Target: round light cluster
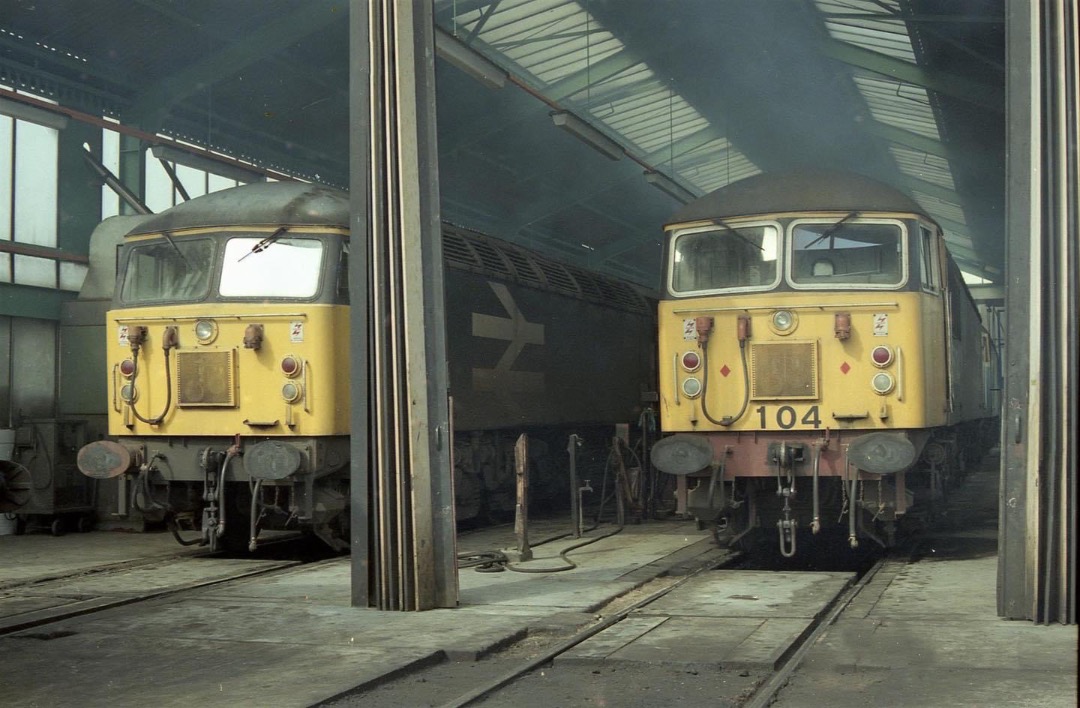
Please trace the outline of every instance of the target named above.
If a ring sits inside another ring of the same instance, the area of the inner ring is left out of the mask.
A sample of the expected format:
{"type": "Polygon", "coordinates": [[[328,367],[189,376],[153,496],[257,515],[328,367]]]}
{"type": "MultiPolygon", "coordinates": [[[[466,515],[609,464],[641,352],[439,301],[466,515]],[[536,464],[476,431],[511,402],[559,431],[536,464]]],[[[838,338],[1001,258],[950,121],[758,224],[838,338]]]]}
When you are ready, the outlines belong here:
{"type": "Polygon", "coordinates": [[[119,365],[120,374],[127,378],[131,378],[136,372],[136,367],[135,362],[131,359],[124,359],[119,365]]]}
{"type": "Polygon", "coordinates": [[[873,376],[871,383],[873,390],[880,395],[884,395],[890,393],[895,386],[895,381],[890,373],[881,372],[873,376]]]}
{"type": "Polygon", "coordinates": [[[699,379],[695,377],[687,377],[682,384],[682,390],[685,396],[689,398],[697,397],[701,393],[702,385],[699,379]]]}
{"type": "Polygon", "coordinates": [[[886,367],[892,362],[894,357],[892,349],[890,347],[883,345],[879,345],[872,350],[871,355],[871,359],[875,366],[882,367],[886,367]]]}
{"type": "Polygon", "coordinates": [[[701,359],[698,353],[693,351],[689,351],[684,353],[681,360],[683,368],[687,371],[690,372],[696,371],[701,365],[701,359]]]}
{"type": "Polygon", "coordinates": [[[296,377],[301,373],[303,366],[302,360],[299,358],[292,355],[286,355],[281,361],[281,369],[285,376],[292,378],[296,377]]]}
{"type": "Polygon", "coordinates": [[[302,389],[299,383],[290,381],[285,383],[282,387],[281,393],[283,398],[286,402],[293,403],[300,399],[302,393],[302,389]]]}
{"type": "Polygon", "coordinates": [[[211,320],[198,320],[194,326],[194,332],[197,340],[202,344],[208,344],[213,342],[216,338],[218,334],[218,328],[216,323],[211,320]]]}

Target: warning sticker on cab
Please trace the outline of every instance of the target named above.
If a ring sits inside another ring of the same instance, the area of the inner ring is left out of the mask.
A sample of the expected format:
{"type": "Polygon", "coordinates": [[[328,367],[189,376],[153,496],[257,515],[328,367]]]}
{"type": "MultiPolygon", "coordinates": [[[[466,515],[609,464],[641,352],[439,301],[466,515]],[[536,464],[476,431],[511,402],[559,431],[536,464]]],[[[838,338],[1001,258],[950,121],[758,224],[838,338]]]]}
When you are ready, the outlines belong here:
{"type": "Polygon", "coordinates": [[[888,313],[875,313],[873,316],[873,326],[872,331],[874,336],[888,336],[888,313]]]}
{"type": "Polygon", "coordinates": [[[697,335],[695,318],[684,319],[683,328],[683,332],[684,340],[691,341],[697,339],[697,335]]]}
{"type": "Polygon", "coordinates": [[[303,342],[304,340],[304,323],[301,321],[293,321],[290,326],[290,341],[294,343],[303,342]]]}

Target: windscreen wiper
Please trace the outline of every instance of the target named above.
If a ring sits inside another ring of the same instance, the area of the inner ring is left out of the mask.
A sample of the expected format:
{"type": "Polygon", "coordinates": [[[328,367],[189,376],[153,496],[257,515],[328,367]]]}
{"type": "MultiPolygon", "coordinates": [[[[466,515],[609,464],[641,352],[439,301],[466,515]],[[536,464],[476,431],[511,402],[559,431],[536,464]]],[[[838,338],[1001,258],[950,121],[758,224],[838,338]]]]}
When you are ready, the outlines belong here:
{"type": "Polygon", "coordinates": [[[238,262],[243,260],[253,254],[262,252],[284,235],[288,231],[288,227],[282,226],[265,238],[254,245],[250,251],[239,258],[238,262]]]}
{"type": "MultiPolygon", "coordinates": [[[[852,211],[838,221],[834,223],[825,230],[815,239],[804,247],[802,250],[809,249],[826,238],[834,236],[837,231],[844,226],[844,224],[861,213],[857,211],[852,211]]],[[[830,240],[830,250],[832,250],[832,243],[830,240]]]]}
{"type": "Polygon", "coordinates": [[[740,239],[752,247],[756,248],[760,251],[764,251],[763,247],[755,243],[750,239],[739,231],[721,219],[714,219],[715,222],[727,231],[740,239]]]}

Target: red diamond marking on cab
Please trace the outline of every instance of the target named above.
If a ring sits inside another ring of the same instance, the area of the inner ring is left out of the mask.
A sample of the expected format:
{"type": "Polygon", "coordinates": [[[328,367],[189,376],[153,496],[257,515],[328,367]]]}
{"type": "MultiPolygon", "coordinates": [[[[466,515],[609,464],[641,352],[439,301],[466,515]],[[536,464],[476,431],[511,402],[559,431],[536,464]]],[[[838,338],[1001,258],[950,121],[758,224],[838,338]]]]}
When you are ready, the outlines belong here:
{"type": "Polygon", "coordinates": [[[726,377],[730,374],[731,371],[726,364],[720,370],[721,376],[722,374],[725,378],[726,377]]]}
{"type": "Polygon", "coordinates": [[[844,362],[840,367],[841,372],[846,375],[850,370],[851,369],[850,365],[846,362],[844,362]]]}

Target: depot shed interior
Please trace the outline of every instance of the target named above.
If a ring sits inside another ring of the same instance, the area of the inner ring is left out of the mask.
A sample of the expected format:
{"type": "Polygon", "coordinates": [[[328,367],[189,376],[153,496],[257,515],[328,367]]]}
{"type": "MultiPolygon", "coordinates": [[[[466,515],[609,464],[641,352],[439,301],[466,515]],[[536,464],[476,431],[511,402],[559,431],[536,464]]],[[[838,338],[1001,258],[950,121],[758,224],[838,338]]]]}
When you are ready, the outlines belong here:
{"type": "MultiPolygon", "coordinates": [[[[580,267],[658,288],[662,226],[679,204],[748,176],[798,167],[843,169],[877,179],[905,191],[937,221],[977,300],[1002,313],[1009,286],[1010,183],[1007,81],[1011,66],[1028,88],[1039,68],[1007,61],[1008,25],[1029,15],[1036,2],[895,0],[778,0],[760,3],[720,3],[709,0],[434,0],[438,187],[442,220],[533,248],[580,267]]],[[[102,219],[131,210],[84,161],[84,145],[153,211],[185,199],[165,167],[172,167],[189,197],[251,181],[292,178],[348,188],[350,136],[357,128],[349,114],[349,12],[368,4],[341,0],[237,0],[230,2],[15,0],[0,10],[0,428],[16,428],[25,420],[56,421],[53,445],[64,446],[64,421],[98,415],[105,377],[78,353],[84,345],[77,327],[61,338],[61,304],[76,298],[87,269],[90,233],[102,219]]]]}

